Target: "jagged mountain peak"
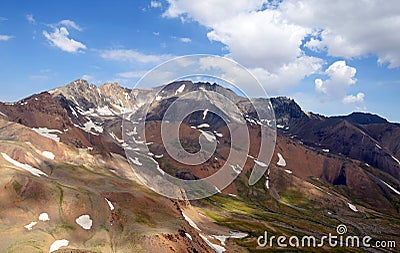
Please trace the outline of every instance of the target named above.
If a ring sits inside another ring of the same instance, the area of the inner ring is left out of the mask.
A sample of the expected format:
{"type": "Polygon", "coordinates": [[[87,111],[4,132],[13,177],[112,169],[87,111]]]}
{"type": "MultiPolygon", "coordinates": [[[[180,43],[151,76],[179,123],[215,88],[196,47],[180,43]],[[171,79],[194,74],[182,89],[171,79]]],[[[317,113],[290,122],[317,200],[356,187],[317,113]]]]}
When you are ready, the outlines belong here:
{"type": "Polygon", "coordinates": [[[90,86],[90,85],[88,81],[80,78],[66,85],[66,87],[70,88],[71,89],[77,89],[82,88],[80,89],[87,88],[90,86]]]}
{"type": "Polygon", "coordinates": [[[118,82],[108,82],[103,84],[98,88],[103,89],[125,89],[121,86],[120,86],[118,82]]]}
{"type": "Polygon", "coordinates": [[[286,126],[287,127],[295,123],[296,123],[296,121],[304,119],[308,119],[309,117],[294,100],[287,97],[277,97],[275,98],[271,98],[271,102],[273,106],[275,113],[276,120],[278,125],[286,126]]]}

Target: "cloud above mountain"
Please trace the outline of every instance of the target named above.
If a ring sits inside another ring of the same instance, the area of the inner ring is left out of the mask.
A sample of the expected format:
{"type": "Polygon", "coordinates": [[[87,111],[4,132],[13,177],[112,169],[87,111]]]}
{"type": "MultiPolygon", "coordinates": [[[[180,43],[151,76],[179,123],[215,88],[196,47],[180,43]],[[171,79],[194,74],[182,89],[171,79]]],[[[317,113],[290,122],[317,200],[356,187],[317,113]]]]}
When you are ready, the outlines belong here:
{"type": "MultiPolygon", "coordinates": [[[[333,2],[311,0],[297,1],[293,0],[275,1],[259,1],[241,0],[232,2],[227,0],[209,1],[167,0],[169,5],[162,15],[166,18],[180,18],[183,22],[194,21],[209,29],[207,36],[210,41],[220,42],[226,46],[228,56],[239,62],[251,70],[267,89],[274,91],[279,91],[296,84],[308,76],[319,73],[326,63],[321,57],[320,53],[330,56],[347,59],[372,55],[376,55],[378,64],[383,64],[390,68],[400,67],[400,52],[398,48],[400,41],[400,35],[397,31],[400,20],[400,6],[394,1],[389,1],[384,4],[374,1],[346,1],[342,0],[333,2]]],[[[340,65],[335,65],[323,74],[328,78],[334,78],[328,82],[320,88],[327,88],[333,82],[336,77],[331,75],[334,67],[340,65]]],[[[332,96],[342,99],[344,95],[338,96],[332,96]]]]}
{"type": "Polygon", "coordinates": [[[87,48],[86,45],[81,42],[75,40],[71,38],[69,33],[68,28],[73,29],[78,31],[82,31],[82,28],[73,21],[69,20],[62,20],[55,25],[48,25],[53,28],[53,32],[43,31],[42,34],[46,38],[50,45],[54,46],[66,52],[73,53],[81,52],[87,48]]]}

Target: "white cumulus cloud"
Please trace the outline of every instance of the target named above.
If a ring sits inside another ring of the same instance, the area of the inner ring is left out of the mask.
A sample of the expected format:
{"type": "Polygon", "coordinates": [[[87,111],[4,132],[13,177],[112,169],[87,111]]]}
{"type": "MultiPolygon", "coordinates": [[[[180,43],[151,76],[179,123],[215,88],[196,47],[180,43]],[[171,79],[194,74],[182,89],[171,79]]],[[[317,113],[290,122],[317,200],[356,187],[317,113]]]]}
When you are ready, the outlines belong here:
{"type": "Polygon", "coordinates": [[[79,52],[87,48],[83,43],[75,40],[69,37],[70,33],[69,33],[68,29],[73,29],[79,31],[84,30],[77,24],[74,21],[66,19],[60,21],[56,24],[48,24],[49,27],[53,28],[53,32],[44,31],[42,32],[43,36],[47,39],[50,44],[57,47],[62,50],[66,52],[75,53],[79,52]]]}
{"type": "Polygon", "coordinates": [[[219,0],[215,1],[205,0],[201,1],[181,0],[167,0],[169,6],[162,16],[170,18],[177,18],[183,16],[186,18],[194,20],[198,22],[203,25],[211,27],[217,23],[222,22],[238,15],[242,13],[250,12],[261,8],[266,0],[237,0],[233,1],[227,0],[219,0]]]}
{"type": "Polygon", "coordinates": [[[322,93],[333,99],[339,99],[343,98],[346,92],[349,87],[357,82],[357,79],[355,78],[356,72],[356,68],[347,65],[345,61],[336,61],[329,66],[325,71],[325,74],[327,77],[326,81],[319,78],[315,80],[315,90],[320,93],[322,93]]]}
{"type": "Polygon", "coordinates": [[[181,40],[180,41],[184,43],[188,43],[192,41],[190,38],[184,37],[179,39],[181,40]]]}
{"type": "Polygon", "coordinates": [[[79,52],[77,51],[86,49],[86,46],[82,43],[70,38],[69,37],[69,33],[66,27],[62,27],[58,28],[54,28],[53,32],[50,33],[46,31],[43,31],[43,34],[50,44],[55,46],[62,50],[67,52],[74,53],[79,52]]]}
{"type": "Polygon", "coordinates": [[[365,95],[364,93],[360,92],[358,93],[356,94],[358,95],[349,95],[343,98],[342,102],[346,104],[353,103],[359,103],[364,101],[365,95]]]}
{"type": "Polygon", "coordinates": [[[267,92],[275,93],[280,94],[284,92],[286,88],[296,85],[300,79],[301,80],[305,77],[320,71],[323,64],[323,60],[319,58],[310,56],[302,56],[297,58],[293,61],[287,64],[280,66],[276,71],[272,73],[261,67],[257,68],[249,68],[249,70],[267,90],[267,92]]]}
{"type": "Polygon", "coordinates": [[[282,13],[290,22],[319,31],[318,36],[314,37],[306,46],[313,50],[326,50],[329,55],[333,56],[349,58],[374,54],[378,56],[378,62],[382,64],[387,63],[389,68],[400,67],[400,52],[398,48],[400,41],[399,27],[400,21],[400,6],[396,0],[387,0],[383,5],[380,1],[346,0],[330,1],[308,0],[299,1],[295,0],[284,0],[279,7],[282,13]]]}
{"type": "MultiPolygon", "coordinates": [[[[400,40],[399,26],[400,20],[400,6],[396,0],[389,0],[383,4],[377,1],[352,0],[325,1],[315,0],[285,0],[279,1],[257,0],[205,0],[201,1],[181,0],[167,0],[168,4],[166,9],[162,16],[166,18],[180,18],[183,22],[194,21],[208,28],[207,38],[211,41],[221,42],[227,50],[227,55],[252,71],[267,89],[284,90],[299,82],[306,77],[316,73],[323,67],[324,61],[314,54],[312,56],[305,48],[318,52],[326,53],[330,56],[347,59],[373,55],[377,56],[379,64],[388,64],[389,68],[400,67],[400,51],[398,47],[400,40]]],[[[332,77],[325,81],[321,79],[316,81],[316,89],[324,93],[341,93],[333,96],[342,98],[346,94],[340,91],[336,92],[329,88],[336,83],[350,84],[338,79],[334,73],[332,77]]]]}
{"type": "Polygon", "coordinates": [[[1,35],[0,33],[0,41],[6,41],[10,40],[14,38],[14,36],[6,35],[1,35]]]}
{"type": "Polygon", "coordinates": [[[231,1],[227,0],[209,1],[169,0],[169,6],[162,16],[170,18],[182,18],[196,21],[210,29],[207,35],[209,40],[223,43],[229,52],[227,56],[235,60],[251,70],[265,88],[273,93],[281,91],[297,83],[305,77],[317,72],[322,67],[323,61],[318,58],[305,55],[300,47],[304,38],[311,33],[312,29],[288,22],[279,9],[270,5],[268,1],[261,1],[245,0],[231,1]]]}

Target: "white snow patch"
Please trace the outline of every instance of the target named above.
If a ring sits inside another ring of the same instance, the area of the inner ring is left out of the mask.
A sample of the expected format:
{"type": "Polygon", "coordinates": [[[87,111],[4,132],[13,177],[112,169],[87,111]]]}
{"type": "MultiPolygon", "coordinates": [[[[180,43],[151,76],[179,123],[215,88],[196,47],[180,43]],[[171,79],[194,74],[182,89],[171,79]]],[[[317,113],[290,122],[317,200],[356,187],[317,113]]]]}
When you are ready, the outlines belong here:
{"type": "Polygon", "coordinates": [[[99,116],[94,112],[96,111],[92,108],[88,108],[90,109],[87,111],[83,111],[83,109],[79,107],[77,107],[78,112],[82,115],[85,116],[90,115],[95,116],[99,116]]]}
{"type": "Polygon", "coordinates": [[[323,152],[328,153],[331,151],[328,149],[322,149],[323,152]]]}
{"type": "Polygon", "coordinates": [[[254,119],[248,118],[245,119],[252,124],[257,124],[257,123],[254,119]]]}
{"type": "Polygon", "coordinates": [[[161,155],[154,155],[154,157],[158,159],[163,158],[163,154],[159,154],[161,155]]]}
{"type": "Polygon", "coordinates": [[[189,224],[191,226],[196,229],[196,230],[201,231],[199,227],[186,215],[185,214],[183,211],[182,214],[184,218],[189,224]]]}
{"type": "Polygon", "coordinates": [[[287,169],[285,169],[285,172],[289,174],[292,174],[292,171],[287,169]]]}
{"type": "Polygon", "coordinates": [[[282,155],[280,153],[276,154],[278,155],[279,161],[277,163],[278,167],[279,166],[285,167],[286,166],[286,162],[282,155]]]}
{"type": "Polygon", "coordinates": [[[163,97],[159,95],[156,96],[156,101],[159,101],[163,99],[163,97]]]}
{"type": "MultiPolygon", "coordinates": [[[[133,136],[132,138],[135,143],[138,144],[145,144],[145,142],[144,141],[140,141],[138,140],[133,136]]],[[[140,139],[140,137],[137,138],[140,139]]]]}
{"type": "Polygon", "coordinates": [[[130,146],[125,146],[125,149],[128,150],[136,151],[140,151],[140,148],[136,148],[138,147],[134,148],[130,146]]]}
{"type": "Polygon", "coordinates": [[[400,195],[400,192],[390,185],[382,180],[379,180],[383,183],[389,188],[397,194],[400,195]]]}
{"type": "Polygon", "coordinates": [[[269,178],[268,180],[267,178],[266,183],[265,185],[267,189],[271,188],[269,186],[269,178]]]}
{"type": "Polygon", "coordinates": [[[242,168],[240,166],[236,165],[230,165],[230,166],[234,171],[236,174],[240,174],[242,170],[242,168]]]}
{"type": "Polygon", "coordinates": [[[63,134],[62,133],[61,131],[56,129],[40,128],[32,128],[32,130],[39,134],[43,136],[51,139],[58,142],[60,141],[60,137],[58,137],[55,133],[63,134]]]}
{"type": "Polygon", "coordinates": [[[143,165],[136,156],[134,159],[130,158],[129,158],[131,162],[138,166],[142,166],[143,165]]]}
{"type": "Polygon", "coordinates": [[[43,156],[51,160],[54,160],[55,158],[55,156],[52,152],[48,151],[43,151],[42,154],[43,156]]]}
{"type": "Polygon", "coordinates": [[[92,130],[92,127],[96,132],[101,133],[103,132],[103,128],[101,126],[97,126],[97,125],[93,123],[93,121],[89,120],[91,121],[86,122],[84,125],[84,129],[85,131],[93,134],[96,135],[96,133],[94,133],[90,130],[92,130]]]}
{"type": "Polygon", "coordinates": [[[49,221],[50,219],[49,215],[47,214],[49,213],[43,212],[45,213],[41,213],[38,218],[40,221],[49,221]]]}
{"type": "MultiPolygon", "coordinates": [[[[72,96],[70,98],[72,99],[75,104],[79,106],[79,104],[76,99],[72,96]]],[[[55,90],[57,90],[56,88],[55,90]]]]}
{"type": "Polygon", "coordinates": [[[206,131],[200,130],[199,130],[204,137],[210,142],[214,142],[216,139],[216,137],[210,133],[206,131]]]}
{"type": "MultiPolygon", "coordinates": [[[[132,112],[134,111],[130,108],[122,107],[118,105],[114,104],[110,104],[114,107],[118,110],[119,110],[119,113],[114,111],[114,110],[111,109],[111,110],[113,113],[118,115],[119,114],[127,114],[132,112]]],[[[128,115],[126,119],[129,120],[132,115],[131,113],[130,115],[128,115]]],[[[120,101],[121,105],[123,105],[122,101],[120,101]]]]}
{"type": "Polygon", "coordinates": [[[55,241],[51,244],[49,252],[50,252],[50,253],[55,251],[61,248],[62,247],[67,247],[69,245],[69,241],[64,239],[62,240],[57,240],[55,241]]]}
{"type": "Polygon", "coordinates": [[[211,126],[209,124],[205,123],[198,125],[197,128],[208,128],[211,126]]]}
{"type": "Polygon", "coordinates": [[[183,92],[185,88],[185,84],[182,85],[176,90],[175,95],[176,95],[183,92]]]}
{"type": "Polygon", "coordinates": [[[354,211],[354,212],[358,212],[358,210],[356,206],[350,203],[347,203],[350,209],[354,211]]]}
{"type": "Polygon", "coordinates": [[[87,230],[91,229],[93,222],[90,217],[89,215],[85,214],[86,215],[82,215],[75,220],[77,224],[81,226],[82,228],[87,230]]]}
{"type": "Polygon", "coordinates": [[[115,114],[110,110],[110,108],[109,107],[105,105],[106,106],[101,107],[97,107],[96,112],[97,110],[97,113],[101,116],[111,116],[115,114]]]}
{"type": "Polygon", "coordinates": [[[156,160],[151,157],[148,158],[155,163],[157,167],[157,170],[163,175],[165,175],[165,171],[164,171],[160,168],[159,164],[156,160]]]}
{"type": "Polygon", "coordinates": [[[124,141],[123,140],[118,138],[112,131],[110,134],[112,138],[118,142],[119,143],[124,143],[124,141]]]}
{"type": "Polygon", "coordinates": [[[27,230],[32,230],[33,226],[34,226],[39,222],[34,221],[30,223],[29,224],[24,226],[27,230]]]}
{"type": "Polygon", "coordinates": [[[280,129],[282,129],[286,127],[283,125],[277,124],[276,127],[280,129]]]}
{"type": "Polygon", "coordinates": [[[400,162],[397,158],[392,155],[391,158],[392,156],[392,160],[393,158],[399,165],[400,163],[400,162]]]}
{"type": "Polygon", "coordinates": [[[227,235],[212,235],[212,237],[220,241],[222,245],[226,246],[225,245],[225,243],[226,239],[230,238],[239,239],[247,237],[248,235],[247,233],[237,232],[230,232],[230,235],[226,236],[227,235]]]}
{"type": "Polygon", "coordinates": [[[255,159],[254,158],[254,162],[258,165],[262,167],[267,167],[268,165],[263,162],[259,161],[255,159]]]}
{"type": "Polygon", "coordinates": [[[221,253],[226,251],[227,250],[223,247],[219,245],[211,243],[207,238],[207,237],[201,234],[199,234],[202,239],[212,248],[218,253],[221,253]]]}
{"type": "Polygon", "coordinates": [[[268,126],[271,127],[272,127],[272,122],[271,124],[272,120],[268,120],[266,119],[263,121],[266,121],[268,126]]]}
{"type": "Polygon", "coordinates": [[[25,170],[38,177],[39,177],[42,175],[47,177],[47,174],[38,169],[35,168],[30,165],[26,164],[23,164],[13,159],[6,154],[5,153],[1,153],[4,159],[6,160],[15,166],[25,170]]]}
{"type": "Polygon", "coordinates": [[[232,197],[237,197],[237,195],[233,194],[227,194],[232,197]]]}
{"type": "Polygon", "coordinates": [[[203,119],[204,121],[206,117],[209,110],[207,109],[206,108],[203,112],[203,119]]]}
{"type": "Polygon", "coordinates": [[[192,237],[189,233],[185,233],[186,237],[188,237],[192,242],[192,237]]]}
{"type": "Polygon", "coordinates": [[[128,92],[124,92],[125,98],[127,100],[131,99],[130,98],[130,96],[128,92]]]}
{"type": "Polygon", "coordinates": [[[113,211],[115,209],[114,206],[111,201],[109,201],[106,197],[105,199],[106,201],[109,206],[110,210],[113,211]]]}
{"type": "Polygon", "coordinates": [[[382,147],[380,145],[376,144],[375,144],[377,148],[382,149],[382,147]]]}
{"type": "Polygon", "coordinates": [[[69,107],[73,115],[77,118],[78,118],[78,116],[75,110],[70,106],[69,107]]]}
{"type": "Polygon", "coordinates": [[[216,131],[214,131],[214,134],[218,137],[222,138],[223,136],[223,134],[216,131]]]}
{"type": "Polygon", "coordinates": [[[133,130],[133,131],[126,133],[128,136],[137,135],[138,134],[137,131],[137,127],[135,126],[133,130]]]}
{"type": "Polygon", "coordinates": [[[158,163],[157,164],[157,170],[164,176],[165,175],[165,171],[163,171],[160,167],[158,163]]]}
{"type": "Polygon", "coordinates": [[[79,128],[93,135],[100,135],[97,133],[101,133],[103,132],[103,128],[101,126],[97,126],[97,125],[93,123],[93,121],[89,119],[89,121],[85,123],[83,127],[82,127],[78,125],[74,124],[74,126],[79,128]],[[93,132],[92,130],[93,129],[97,132],[93,132]]]}
{"type": "Polygon", "coordinates": [[[218,240],[218,242],[219,240],[221,244],[225,246],[225,243],[226,239],[230,237],[231,236],[216,235],[214,235],[210,236],[218,240]]]}

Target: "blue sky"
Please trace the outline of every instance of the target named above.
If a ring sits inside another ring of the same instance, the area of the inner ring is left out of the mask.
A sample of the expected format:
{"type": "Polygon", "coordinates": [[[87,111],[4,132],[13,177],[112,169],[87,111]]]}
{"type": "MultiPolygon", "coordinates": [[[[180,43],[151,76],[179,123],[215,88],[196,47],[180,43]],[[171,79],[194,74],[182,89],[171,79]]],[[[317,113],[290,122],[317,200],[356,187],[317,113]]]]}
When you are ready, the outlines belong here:
{"type": "Polygon", "coordinates": [[[126,87],[133,87],[138,79],[145,73],[166,60],[188,54],[214,54],[231,58],[248,69],[256,77],[270,96],[284,95],[293,98],[306,110],[328,115],[346,114],[355,111],[366,111],[379,114],[392,121],[400,122],[400,113],[398,99],[400,88],[400,8],[397,1],[385,1],[385,6],[376,1],[328,1],[306,0],[302,1],[288,0],[279,1],[271,0],[217,0],[193,1],[187,0],[129,1],[13,1],[0,1],[0,76],[2,91],[0,95],[0,101],[15,101],[29,95],[64,85],[78,78],[83,78],[97,85],[110,81],[115,81],[126,87]]]}

